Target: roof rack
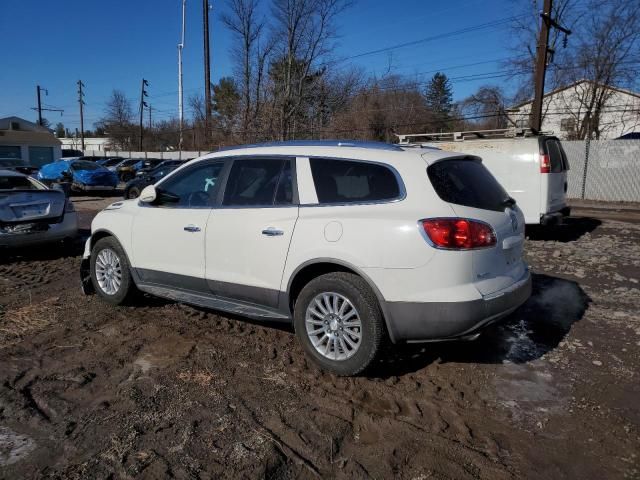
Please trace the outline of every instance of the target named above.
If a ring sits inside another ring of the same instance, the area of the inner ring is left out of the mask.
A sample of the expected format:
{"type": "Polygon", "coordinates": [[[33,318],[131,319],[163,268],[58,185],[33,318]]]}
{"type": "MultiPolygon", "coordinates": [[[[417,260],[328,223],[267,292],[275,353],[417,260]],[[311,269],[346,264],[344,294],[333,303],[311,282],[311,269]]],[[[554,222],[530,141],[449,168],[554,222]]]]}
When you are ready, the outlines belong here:
{"type": "Polygon", "coordinates": [[[483,130],[439,133],[403,134],[397,134],[400,145],[407,145],[413,143],[419,143],[423,141],[432,142],[455,142],[467,140],[482,139],[487,139],[510,138],[535,136],[536,135],[530,128],[507,128],[503,129],[483,130]]]}
{"type": "Polygon", "coordinates": [[[269,142],[254,144],[223,147],[219,150],[223,151],[249,148],[272,147],[302,146],[309,147],[317,146],[322,147],[340,147],[363,148],[397,151],[402,151],[402,148],[397,144],[369,141],[345,140],[293,140],[287,141],[269,142]]]}

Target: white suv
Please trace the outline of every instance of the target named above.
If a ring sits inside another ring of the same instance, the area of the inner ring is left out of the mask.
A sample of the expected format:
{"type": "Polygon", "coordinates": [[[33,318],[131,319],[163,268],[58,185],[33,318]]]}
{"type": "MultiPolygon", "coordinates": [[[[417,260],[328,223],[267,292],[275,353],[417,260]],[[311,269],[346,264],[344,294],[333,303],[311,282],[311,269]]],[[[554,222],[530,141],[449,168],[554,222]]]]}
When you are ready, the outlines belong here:
{"type": "Polygon", "coordinates": [[[153,186],[145,188],[138,199],[113,203],[95,217],[83,257],[81,277],[85,292],[95,291],[109,303],[121,304],[137,291],[256,319],[292,322],[305,352],[324,368],[343,375],[357,375],[374,361],[386,336],[394,343],[476,338],[481,328],[509,314],[531,295],[531,276],[522,258],[525,225],[522,213],[477,157],[430,149],[361,142],[324,142],[290,142],[234,148],[189,161],[153,186]]]}

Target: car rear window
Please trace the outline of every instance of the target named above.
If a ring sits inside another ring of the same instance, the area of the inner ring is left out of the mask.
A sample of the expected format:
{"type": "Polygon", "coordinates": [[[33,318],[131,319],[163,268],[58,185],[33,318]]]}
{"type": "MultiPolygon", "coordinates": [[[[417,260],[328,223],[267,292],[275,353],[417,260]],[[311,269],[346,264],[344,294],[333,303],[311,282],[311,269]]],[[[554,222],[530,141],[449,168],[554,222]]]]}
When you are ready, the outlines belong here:
{"type": "Polygon", "coordinates": [[[103,167],[95,163],[88,161],[75,161],[70,165],[74,168],[73,169],[78,171],[85,170],[90,171],[99,170],[103,167]]]}
{"type": "Polygon", "coordinates": [[[330,159],[319,159],[315,158],[310,160],[311,169],[319,203],[323,204],[334,203],[355,203],[392,200],[400,197],[400,189],[395,174],[388,168],[382,165],[368,162],[330,159]]]}
{"type": "Polygon", "coordinates": [[[0,189],[5,191],[10,190],[40,190],[43,188],[35,182],[26,177],[20,176],[0,176],[0,189]]]}
{"type": "Polygon", "coordinates": [[[557,139],[550,139],[545,141],[547,152],[550,158],[551,168],[551,173],[561,173],[562,171],[569,170],[569,165],[563,150],[560,143],[557,139]]]}
{"type": "Polygon", "coordinates": [[[486,210],[503,211],[509,196],[503,188],[483,164],[478,160],[470,158],[463,159],[452,159],[440,161],[431,165],[427,169],[428,176],[438,196],[445,202],[486,210]]]}

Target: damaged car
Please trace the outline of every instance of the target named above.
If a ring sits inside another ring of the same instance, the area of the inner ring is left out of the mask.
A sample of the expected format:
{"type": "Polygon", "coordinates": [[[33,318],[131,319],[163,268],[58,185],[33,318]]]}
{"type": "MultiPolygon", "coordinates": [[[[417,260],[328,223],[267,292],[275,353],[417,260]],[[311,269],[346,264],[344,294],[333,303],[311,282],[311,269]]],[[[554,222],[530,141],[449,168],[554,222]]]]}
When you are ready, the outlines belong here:
{"type": "Polygon", "coordinates": [[[104,167],[94,162],[85,160],[63,160],[48,164],[41,167],[37,178],[48,184],[59,183],[69,183],[73,192],[82,192],[100,190],[114,190],[118,184],[118,176],[104,167]]]}
{"type": "Polygon", "coordinates": [[[72,202],[67,198],[63,191],[49,188],[39,181],[18,172],[9,170],[0,170],[0,247],[21,247],[41,243],[70,240],[78,234],[78,217],[72,202]]]}

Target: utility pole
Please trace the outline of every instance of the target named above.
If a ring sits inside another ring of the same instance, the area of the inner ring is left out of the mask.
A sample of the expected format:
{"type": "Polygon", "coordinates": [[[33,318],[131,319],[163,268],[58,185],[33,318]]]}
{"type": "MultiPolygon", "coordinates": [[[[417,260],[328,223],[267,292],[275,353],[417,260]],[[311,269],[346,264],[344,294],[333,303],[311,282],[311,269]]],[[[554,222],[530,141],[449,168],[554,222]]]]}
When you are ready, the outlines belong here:
{"type": "Polygon", "coordinates": [[[84,152],[85,149],[84,132],[84,120],[83,113],[84,99],[83,101],[84,96],[83,89],[84,85],[82,81],[78,79],[77,83],[78,87],[78,98],[80,113],[80,124],[81,144],[81,148],[84,152]]]}
{"type": "Polygon", "coordinates": [[[47,108],[42,106],[41,99],[41,91],[44,91],[48,97],[48,90],[44,88],[37,84],[37,107],[33,107],[30,109],[38,111],[38,125],[43,126],[42,111],[49,111],[60,112],[62,116],[64,109],[54,108],[47,108]]]}
{"type": "Polygon", "coordinates": [[[208,0],[203,0],[203,24],[204,56],[205,78],[205,147],[209,149],[209,132],[211,117],[211,92],[210,69],[209,31],[209,5],[208,0]]]}
{"type": "Polygon", "coordinates": [[[37,87],[37,100],[38,120],[38,125],[42,127],[42,116],[41,95],[41,88],[38,84],[37,87]]]}
{"type": "Polygon", "coordinates": [[[530,121],[530,127],[534,133],[538,134],[541,130],[543,101],[546,71],[548,60],[548,53],[554,54],[554,50],[549,47],[549,34],[552,27],[562,31],[565,35],[565,46],[566,44],[566,37],[571,34],[570,30],[558,24],[556,20],[552,18],[552,0],[544,0],[543,12],[541,14],[541,24],[537,47],[536,48],[536,61],[534,79],[535,83],[534,90],[534,99],[531,112],[530,121]]]}
{"type": "Polygon", "coordinates": [[[143,118],[144,108],[148,105],[144,100],[145,97],[148,96],[147,91],[144,89],[149,85],[148,81],[143,78],[141,86],[140,109],[140,115],[139,126],[140,130],[139,143],[139,150],[141,153],[143,146],[142,148],[143,140],[143,118]]]}
{"type": "Polygon", "coordinates": [[[179,90],[178,99],[179,121],[179,150],[182,151],[183,145],[183,132],[184,118],[183,95],[183,82],[182,55],[185,42],[185,22],[186,0],[182,0],[182,27],[181,40],[178,46],[178,92],[179,90]]]}

